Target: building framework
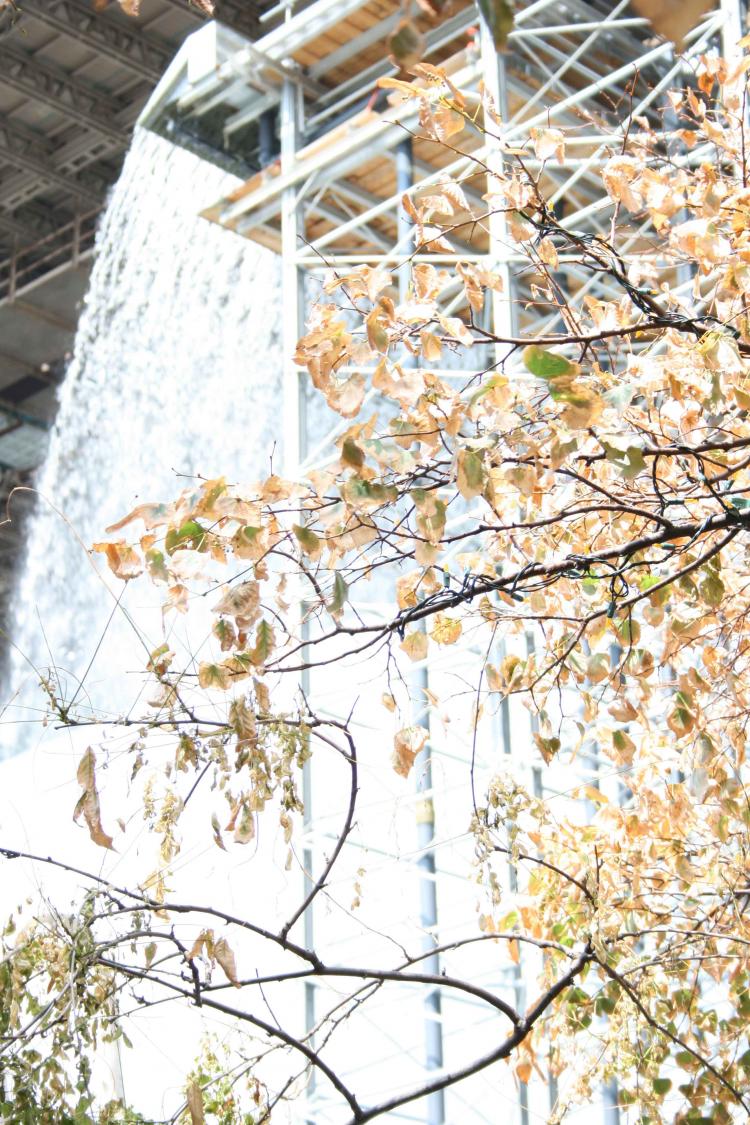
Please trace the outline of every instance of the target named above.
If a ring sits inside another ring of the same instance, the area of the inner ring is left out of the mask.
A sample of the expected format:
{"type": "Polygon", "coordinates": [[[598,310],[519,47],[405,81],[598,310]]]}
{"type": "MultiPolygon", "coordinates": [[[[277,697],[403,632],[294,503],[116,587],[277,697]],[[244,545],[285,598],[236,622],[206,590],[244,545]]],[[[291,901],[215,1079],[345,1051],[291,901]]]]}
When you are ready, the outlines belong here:
{"type": "MultiPolygon", "coordinates": [[[[206,213],[206,218],[281,254],[284,349],[284,444],[287,475],[303,474],[329,460],[346,422],[312,423],[306,375],[292,361],[308,308],[325,278],[361,264],[387,266],[404,285],[406,259],[441,265],[471,260],[502,272],[506,291],[487,308],[488,324],[500,335],[511,335],[529,325],[527,262],[507,237],[503,219],[495,216],[485,231],[468,226],[456,233],[451,250],[412,253],[412,232],[401,202],[405,194],[419,198],[447,178],[459,177],[470,200],[479,202],[487,184],[475,171],[477,158],[497,167],[503,153],[479,131],[470,131],[452,154],[419,133],[416,109],[409,103],[391,103],[377,85],[378,78],[396,73],[386,42],[406,11],[394,0],[316,0],[304,6],[284,0],[267,13],[271,29],[251,43],[215,24],[189,39],[145,109],[143,123],[200,151],[221,121],[218,160],[230,157],[236,135],[254,129],[260,158],[255,173],[206,213]]],[[[435,24],[416,9],[410,14],[425,38],[425,60],[442,67],[461,90],[489,89],[502,118],[501,138],[507,146],[526,149],[526,165],[539,170],[563,225],[587,235],[608,235],[613,203],[602,192],[600,169],[622,145],[625,130],[648,126],[655,134],[670,132],[668,91],[684,82],[697,55],[719,50],[731,55],[747,26],[741,0],[724,0],[698,23],[680,56],[622,1],[538,0],[519,4],[507,54],[499,56],[473,5],[459,0],[448,17],[435,24]],[[565,158],[542,165],[533,157],[532,130],[550,126],[569,130],[565,158]]],[[[449,753],[435,736],[420,763],[419,782],[409,800],[414,831],[410,847],[396,852],[369,842],[368,859],[409,873],[419,901],[419,924],[428,944],[453,932],[440,906],[452,900],[442,889],[459,878],[453,863],[456,827],[448,811],[452,768],[467,765],[471,747],[453,743],[449,753]]],[[[422,1058],[428,1072],[446,1067],[451,1038],[475,1029],[476,1009],[446,1011],[437,989],[425,985],[418,998],[423,1011],[422,1058]]],[[[497,1120],[497,1108],[486,1088],[470,1094],[451,1091],[429,1098],[391,1119],[429,1122],[497,1120]]],[[[504,704],[493,737],[540,796],[544,792],[528,721],[504,704]]],[[[335,832],[333,816],[317,807],[315,779],[309,778],[304,862],[309,872],[319,870],[335,832]]],[[[501,1113],[523,1125],[553,1109],[558,1090],[553,1076],[544,1085],[517,1086],[501,1113]]],[[[561,263],[561,283],[572,293],[609,297],[605,280],[578,274],[575,262],[561,263]]],[[[436,373],[449,380],[484,368],[488,357],[465,351],[436,373]]],[[[493,983],[521,1000],[526,978],[523,964],[494,972],[493,983]]],[[[613,1087],[583,1120],[614,1125],[621,1119],[613,1087]]],[[[325,1090],[310,1087],[309,1121],[335,1121],[325,1090]]],[[[446,674],[438,660],[418,669],[415,696],[446,674]]],[[[464,290],[448,286],[442,296],[446,315],[464,313],[464,290]]],[[[314,1026],[317,1010],[315,987],[307,986],[306,1026],[314,1026]]],[[[386,1071],[404,1045],[393,1041],[391,1056],[384,1046],[378,1064],[386,1071]]],[[[306,918],[308,940],[326,928],[325,920],[306,918]]],[[[430,726],[428,711],[419,704],[414,720],[430,726]]],[[[334,695],[322,680],[311,687],[325,698],[334,695]]],[[[588,763],[596,784],[596,761],[588,763]]]]}

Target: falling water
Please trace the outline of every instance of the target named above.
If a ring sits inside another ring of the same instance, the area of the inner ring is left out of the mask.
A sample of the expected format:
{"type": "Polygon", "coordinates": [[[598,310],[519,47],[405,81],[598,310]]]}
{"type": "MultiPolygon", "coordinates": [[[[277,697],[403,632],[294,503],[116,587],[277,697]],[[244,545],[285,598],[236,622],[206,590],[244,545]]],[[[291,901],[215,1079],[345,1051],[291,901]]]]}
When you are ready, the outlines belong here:
{"type": "Polygon", "coordinates": [[[141,654],[135,659],[133,631],[119,612],[108,626],[113,597],[91,567],[84,547],[103,537],[103,529],[140,501],[173,497],[185,484],[181,474],[251,479],[270,463],[276,427],[271,424],[279,399],[279,283],[276,257],[197,217],[201,209],[228,191],[227,174],[143,130],[138,130],[99,230],[95,261],[47,459],[36,484],[42,497],[28,530],[26,561],[19,578],[11,625],[13,653],[0,741],[4,755],[30,744],[38,729],[37,718],[44,703],[36,670],[53,665],[66,693],[111,714],[129,705],[123,691],[123,675],[143,666],[141,654]],[[106,631],[94,668],[86,674],[95,648],[106,631]]]}

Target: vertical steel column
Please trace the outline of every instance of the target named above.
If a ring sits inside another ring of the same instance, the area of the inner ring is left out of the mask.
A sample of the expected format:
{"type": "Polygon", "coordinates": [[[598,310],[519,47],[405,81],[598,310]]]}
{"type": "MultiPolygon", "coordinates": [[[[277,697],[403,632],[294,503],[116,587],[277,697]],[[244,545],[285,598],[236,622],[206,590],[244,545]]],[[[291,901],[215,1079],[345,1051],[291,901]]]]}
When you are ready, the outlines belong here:
{"type": "MultiPolygon", "coordinates": [[[[506,337],[513,335],[514,307],[512,301],[512,285],[508,260],[509,250],[506,219],[504,213],[496,213],[489,216],[488,268],[499,274],[503,283],[503,293],[498,293],[493,290],[488,294],[491,330],[499,336],[506,337]]],[[[495,47],[492,34],[484,18],[480,16],[480,45],[483,83],[503,121],[507,121],[507,109],[508,105],[505,63],[495,47]]],[[[503,157],[498,144],[490,145],[486,160],[488,168],[499,175],[503,172],[503,157]]],[[[495,347],[495,361],[502,361],[507,351],[501,344],[495,347]]],[[[488,127],[495,133],[498,127],[492,122],[488,122],[488,127]]]]}
{"type": "MultiPolygon", "coordinates": [[[[500,718],[502,749],[504,756],[510,757],[512,753],[512,732],[509,697],[504,695],[500,704],[500,718]]],[[[526,1006],[526,992],[521,955],[519,951],[519,959],[513,966],[513,978],[516,1009],[522,1013],[526,1006]]],[[[529,1125],[529,1099],[527,1082],[519,1081],[519,1100],[518,1104],[520,1125],[529,1125]]],[[[516,866],[509,857],[508,862],[508,876],[510,891],[515,895],[518,891],[518,874],[516,866]]],[[[500,641],[499,650],[501,660],[506,654],[506,647],[504,641],[500,641]]]]}
{"type": "MultiPolygon", "coordinates": [[[[281,283],[282,315],[282,378],[284,461],[286,476],[296,477],[308,447],[305,402],[305,375],[295,364],[293,358],[298,340],[304,329],[305,305],[304,273],[298,264],[300,234],[304,234],[304,213],[294,185],[282,192],[281,207],[282,278],[281,283]]],[[[285,175],[293,170],[302,136],[304,108],[301,86],[289,78],[283,82],[280,106],[280,146],[281,174],[285,175]]],[[[309,761],[303,766],[303,831],[309,835],[312,822],[312,781],[309,761]]],[[[304,1017],[306,1030],[311,1032],[316,1020],[315,988],[311,982],[304,982],[304,1017]]],[[[312,890],[314,857],[309,845],[303,849],[303,892],[305,896],[312,890]]],[[[312,906],[303,916],[304,943],[307,949],[314,948],[314,920],[312,906]]],[[[309,672],[302,671],[299,683],[305,695],[309,695],[309,672]]],[[[301,637],[306,640],[307,629],[304,623],[305,607],[300,604],[301,637]]],[[[308,1089],[310,1096],[315,1092],[315,1069],[311,1068],[308,1089]]],[[[311,1116],[307,1125],[314,1125],[311,1116]]]]}
{"type": "Polygon", "coordinates": [[[12,244],[9,273],[9,280],[8,299],[10,304],[14,303],[16,297],[17,279],[17,265],[18,243],[18,237],[14,235],[12,244]]]}
{"type": "MultiPolygon", "coordinates": [[[[499,274],[503,283],[503,293],[491,291],[488,297],[491,304],[488,310],[491,331],[502,338],[514,335],[514,310],[511,273],[508,263],[509,246],[505,214],[499,213],[489,217],[489,241],[488,268],[499,274]]],[[[484,18],[480,16],[480,45],[484,85],[504,123],[507,119],[508,105],[505,61],[496,49],[491,31],[484,18]]],[[[501,733],[504,754],[510,756],[512,752],[511,720],[509,701],[506,696],[502,701],[500,711],[501,733]]],[[[513,970],[516,1007],[521,1010],[525,1005],[525,990],[522,961],[520,957],[513,970]]],[[[529,1125],[529,1100],[527,1083],[520,1082],[519,1086],[518,1119],[521,1125],[529,1125]]],[[[499,144],[491,145],[486,158],[489,169],[499,175],[503,173],[503,159],[499,144]]],[[[510,861],[508,867],[510,889],[517,891],[517,870],[510,861]]],[[[495,348],[495,363],[503,362],[508,348],[499,343],[495,348]]],[[[488,121],[488,128],[497,131],[497,125],[488,121]]]]}
{"type": "MultiPolygon", "coordinates": [[[[297,342],[304,328],[304,275],[298,264],[299,240],[304,231],[304,216],[294,185],[283,190],[281,202],[283,394],[284,426],[284,458],[287,474],[296,474],[306,451],[306,438],[303,408],[304,398],[304,380],[293,359],[297,342]]],[[[281,175],[291,173],[296,161],[302,130],[303,105],[301,87],[290,78],[283,82],[280,109],[281,175]]]]}
{"type": "MultiPolygon", "coordinates": [[[[420,922],[423,932],[423,950],[429,954],[422,962],[425,972],[437,975],[440,971],[439,956],[430,952],[435,946],[435,930],[438,918],[435,854],[432,849],[435,831],[434,806],[432,795],[433,780],[430,741],[415,760],[416,787],[420,797],[416,806],[416,819],[419,879],[420,922]]],[[[425,996],[425,1063],[427,1071],[440,1070],[444,1064],[441,998],[439,989],[433,988],[425,996]]],[[[400,196],[414,185],[414,163],[411,137],[406,137],[395,149],[397,192],[400,196]]],[[[425,665],[410,678],[414,697],[413,704],[417,717],[415,721],[429,732],[430,726],[427,705],[428,671],[425,665]]],[[[442,1089],[426,1098],[426,1125],[445,1125],[445,1101],[442,1089]]],[[[413,250],[410,219],[399,203],[397,232],[399,251],[408,256],[413,250]]],[[[410,267],[406,262],[397,269],[400,300],[406,300],[409,285],[410,267]]]]}
{"type": "Polygon", "coordinates": [[[745,21],[746,17],[746,6],[742,0],[720,0],[720,9],[724,18],[721,30],[721,45],[722,53],[729,62],[738,60],[741,53],[739,42],[746,33],[747,29],[745,21]]]}

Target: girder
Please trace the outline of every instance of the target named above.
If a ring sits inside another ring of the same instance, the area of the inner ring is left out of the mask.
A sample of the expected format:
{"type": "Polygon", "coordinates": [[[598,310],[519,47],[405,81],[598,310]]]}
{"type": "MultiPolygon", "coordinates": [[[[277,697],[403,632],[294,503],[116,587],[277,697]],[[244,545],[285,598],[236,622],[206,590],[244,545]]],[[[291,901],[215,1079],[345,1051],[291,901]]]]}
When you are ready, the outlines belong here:
{"type": "Polygon", "coordinates": [[[97,13],[86,0],[23,0],[20,24],[25,16],[32,17],[125,66],[135,73],[152,81],[158,80],[174,54],[174,49],[170,43],[156,35],[115,19],[105,13],[97,13]]]}
{"type": "MultiPolygon", "coordinates": [[[[76,175],[60,170],[43,136],[16,123],[0,117],[0,158],[16,167],[32,173],[48,184],[55,185],[72,196],[99,204],[109,185],[109,178],[90,170],[76,175]]],[[[6,202],[5,194],[0,184],[0,201],[6,202]]]]}
{"type": "Polygon", "coordinates": [[[126,103],[110,96],[106,91],[90,83],[70,75],[60,68],[44,61],[15,45],[11,46],[7,39],[0,41],[0,68],[3,84],[13,88],[46,105],[81,125],[126,144],[128,135],[116,122],[116,115],[126,109],[126,103]]]}
{"type": "MultiPolygon", "coordinates": [[[[215,18],[233,29],[256,38],[258,33],[258,13],[256,4],[249,0],[214,0],[215,18]]],[[[197,25],[205,21],[205,15],[195,4],[191,5],[185,0],[162,0],[166,4],[180,11],[194,16],[197,25]]]]}

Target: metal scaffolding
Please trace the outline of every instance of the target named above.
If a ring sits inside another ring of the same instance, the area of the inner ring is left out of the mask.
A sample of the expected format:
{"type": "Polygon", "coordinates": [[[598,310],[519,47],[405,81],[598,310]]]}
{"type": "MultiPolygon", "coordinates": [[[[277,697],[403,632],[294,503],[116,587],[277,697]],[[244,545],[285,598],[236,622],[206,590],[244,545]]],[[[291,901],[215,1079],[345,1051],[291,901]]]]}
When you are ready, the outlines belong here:
{"type": "MultiPolygon", "coordinates": [[[[474,131],[463,149],[450,156],[419,133],[417,110],[411,102],[392,104],[376,86],[378,78],[396,73],[385,45],[401,14],[396,0],[316,0],[295,12],[293,3],[278,5],[278,25],[250,45],[214,26],[197,33],[174,63],[145,112],[146,124],[195,121],[219,110],[223,119],[223,155],[231,151],[240,133],[274,122],[279,156],[265,162],[244,184],[208,211],[207,218],[281,253],[284,362],[283,436],[287,474],[296,477],[328,462],[347,423],[333,421],[324,432],[311,426],[306,408],[307,376],[292,360],[310,306],[324,278],[359,264],[387,264],[406,289],[407,260],[444,264],[473,260],[501,273],[505,292],[491,295],[486,312],[488,326],[505,338],[537,321],[540,333],[554,326],[555,315],[529,312],[528,260],[508,237],[504,216],[494,214],[486,231],[465,232],[450,250],[411,252],[411,233],[404,221],[401,197],[419,195],[450,177],[462,177],[467,196],[479,200],[487,186],[475,172],[477,159],[501,172],[507,148],[524,148],[526,165],[541,170],[551,204],[558,207],[563,225],[585,235],[608,234],[613,204],[602,188],[600,169],[622,146],[626,128],[632,142],[646,123],[657,136],[666,128],[667,92],[690,74],[690,59],[707,51],[733,52],[745,26],[740,0],[725,0],[692,31],[683,54],[675,55],[672,44],[656,40],[647,22],[629,13],[625,0],[612,5],[601,0],[536,0],[519,4],[507,54],[499,56],[473,5],[465,2],[448,20],[433,26],[424,19],[425,59],[446,69],[456,86],[477,96],[480,83],[491,94],[503,122],[495,139],[474,131]],[[551,126],[568,128],[566,157],[542,165],[533,157],[532,130],[551,126]]],[[[437,888],[457,878],[450,865],[456,827],[439,823],[447,791],[426,767],[408,801],[414,832],[411,852],[367,845],[369,858],[409,873],[422,893],[421,930],[429,943],[452,933],[452,922],[440,915],[437,888]]],[[[543,793],[530,722],[506,711],[498,727],[502,749],[539,795],[543,793]]],[[[436,990],[425,987],[419,997],[427,1027],[422,1048],[424,1069],[441,1070],[456,1012],[442,1010],[436,990]]],[[[481,1096],[468,1106],[458,1090],[391,1118],[429,1122],[497,1120],[481,1096]]],[[[336,827],[313,807],[307,810],[304,863],[319,871],[336,827]]],[[[546,1091],[519,1089],[506,1114],[524,1125],[533,1113],[547,1114],[558,1093],[552,1080],[546,1091]]],[[[560,261],[560,283],[572,293],[610,296],[603,280],[579,275],[573,262],[560,261]]],[[[464,380],[493,361],[461,348],[439,376],[464,380]]],[[[450,753],[433,746],[432,761],[467,765],[474,748],[453,741],[450,753]]],[[[593,1119],[611,1124],[619,1119],[615,1090],[607,1088],[593,1119]]],[[[332,1120],[325,1090],[310,1089],[311,1120],[332,1120]]],[[[524,987],[523,964],[493,978],[517,997],[524,987]]],[[[443,291],[444,313],[461,316],[466,298],[458,285],[443,291]]],[[[419,667],[419,694],[444,672],[439,661],[419,667]]],[[[313,682],[336,711],[335,690],[313,682]]],[[[308,995],[307,1026],[314,1024],[317,1008],[308,995]]],[[[370,602],[361,611],[372,616],[379,608],[370,602]]],[[[318,922],[308,917],[308,939],[318,922]]],[[[416,721],[425,722],[422,700],[416,721]]],[[[462,1016],[469,1027],[476,1012],[462,1016]]],[[[441,971],[437,955],[431,971],[441,971]]]]}

